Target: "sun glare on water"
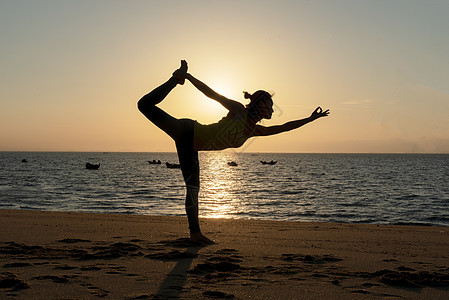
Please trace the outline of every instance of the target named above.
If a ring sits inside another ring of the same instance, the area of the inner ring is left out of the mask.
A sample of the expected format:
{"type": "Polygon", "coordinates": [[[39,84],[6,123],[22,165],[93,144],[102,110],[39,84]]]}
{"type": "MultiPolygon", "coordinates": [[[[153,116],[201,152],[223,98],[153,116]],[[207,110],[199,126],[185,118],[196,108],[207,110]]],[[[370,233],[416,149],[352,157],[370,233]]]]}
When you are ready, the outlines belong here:
{"type": "Polygon", "coordinates": [[[207,195],[204,199],[205,194],[200,195],[201,215],[207,218],[230,218],[234,212],[239,210],[239,200],[234,191],[241,189],[241,179],[242,173],[240,168],[228,166],[227,162],[236,158],[230,153],[216,153],[212,152],[202,157],[204,161],[201,172],[202,182],[202,190],[207,191],[207,195]]]}

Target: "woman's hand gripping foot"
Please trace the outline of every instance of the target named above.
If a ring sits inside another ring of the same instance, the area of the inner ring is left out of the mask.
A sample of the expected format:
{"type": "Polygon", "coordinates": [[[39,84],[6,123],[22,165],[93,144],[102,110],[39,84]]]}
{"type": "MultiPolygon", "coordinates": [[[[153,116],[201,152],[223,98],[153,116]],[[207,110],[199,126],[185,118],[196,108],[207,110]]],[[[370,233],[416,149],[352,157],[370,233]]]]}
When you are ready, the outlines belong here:
{"type": "Polygon", "coordinates": [[[185,60],[181,60],[181,64],[180,68],[173,72],[173,77],[177,82],[178,84],[182,85],[184,84],[187,73],[188,66],[186,61],[185,60]]]}

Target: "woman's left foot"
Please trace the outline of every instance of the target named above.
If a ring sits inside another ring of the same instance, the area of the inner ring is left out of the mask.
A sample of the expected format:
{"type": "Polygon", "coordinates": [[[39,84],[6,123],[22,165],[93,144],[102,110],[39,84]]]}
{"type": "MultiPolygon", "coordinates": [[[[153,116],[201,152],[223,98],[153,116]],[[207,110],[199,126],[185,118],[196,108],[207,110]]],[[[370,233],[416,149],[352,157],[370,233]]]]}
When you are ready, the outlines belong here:
{"type": "Polygon", "coordinates": [[[193,233],[195,234],[191,234],[190,240],[194,242],[197,242],[208,245],[212,245],[216,243],[200,233],[193,233]]]}

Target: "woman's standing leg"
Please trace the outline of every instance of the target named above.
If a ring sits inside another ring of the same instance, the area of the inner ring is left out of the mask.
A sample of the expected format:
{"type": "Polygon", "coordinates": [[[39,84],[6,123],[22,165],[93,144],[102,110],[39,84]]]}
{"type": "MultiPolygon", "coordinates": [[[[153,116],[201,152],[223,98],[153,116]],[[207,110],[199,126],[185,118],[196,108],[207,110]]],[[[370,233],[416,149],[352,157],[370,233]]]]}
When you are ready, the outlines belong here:
{"type": "Polygon", "coordinates": [[[191,150],[185,143],[180,142],[176,143],[178,156],[181,167],[182,172],[186,187],[186,193],[185,208],[188,219],[189,229],[191,237],[192,236],[197,233],[201,232],[199,224],[198,215],[199,215],[198,200],[200,186],[199,177],[199,169],[198,152],[191,150]]]}
{"type": "Polygon", "coordinates": [[[193,139],[194,121],[186,119],[182,119],[183,127],[184,133],[181,138],[176,141],[177,152],[183,176],[186,186],[186,196],[185,207],[188,220],[191,240],[207,244],[212,244],[215,243],[201,233],[199,222],[199,213],[198,200],[200,185],[200,178],[199,180],[200,173],[198,156],[198,152],[193,149],[193,139]]]}

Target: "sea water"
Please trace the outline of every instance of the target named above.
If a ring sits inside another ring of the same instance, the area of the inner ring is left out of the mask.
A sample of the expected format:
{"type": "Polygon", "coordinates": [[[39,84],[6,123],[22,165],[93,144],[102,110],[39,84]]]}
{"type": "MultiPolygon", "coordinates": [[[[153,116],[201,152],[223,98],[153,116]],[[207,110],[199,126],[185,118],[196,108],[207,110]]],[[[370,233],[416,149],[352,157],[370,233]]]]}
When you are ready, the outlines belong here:
{"type": "MultiPolygon", "coordinates": [[[[280,154],[216,152],[200,152],[201,181],[200,202],[200,216],[208,218],[232,218],[303,221],[388,224],[449,225],[449,155],[413,154],[280,154]],[[276,165],[264,165],[260,161],[277,161],[276,165]],[[228,166],[229,161],[237,162],[237,166],[228,166]]],[[[177,153],[110,153],[0,152],[0,209],[18,209],[83,212],[159,215],[177,216],[184,215],[185,188],[180,169],[168,169],[164,162],[177,163],[177,153]],[[87,170],[84,165],[88,162],[101,165],[99,170],[87,170]],[[162,160],[160,165],[149,164],[148,160],[162,160]]]]}

